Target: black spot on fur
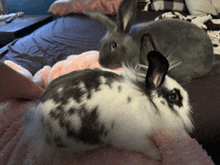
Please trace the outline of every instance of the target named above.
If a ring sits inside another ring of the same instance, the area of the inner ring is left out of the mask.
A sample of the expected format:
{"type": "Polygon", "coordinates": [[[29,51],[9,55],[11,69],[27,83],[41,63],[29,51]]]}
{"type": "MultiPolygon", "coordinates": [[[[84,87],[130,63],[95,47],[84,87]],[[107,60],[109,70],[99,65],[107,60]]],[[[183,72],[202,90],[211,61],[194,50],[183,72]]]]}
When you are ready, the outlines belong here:
{"type": "Polygon", "coordinates": [[[94,145],[101,144],[103,143],[100,138],[104,136],[107,136],[108,132],[105,128],[103,124],[98,121],[98,115],[97,111],[98,107],[96,107],[90,111],[88,112],[83,105],[80,110],[79,108],[80,113],[78,113],[81,118],[81,129],[78,131],[76,131],[68,125],[66,125],[67,129],[67,135],[69,138],[73,138],[77,140],[83,141],[86,144],[90,144],[94,145]]]}
{"type": "Polygon", "coordinates": [[[116,122],[112,122],[111,127],[112,131],[113,130],[115,123],[116,122]]]}
{"type": "Polygon", "coordinates": [[[56,119],[60,118],[60,116],[62,116],[64,112],[63,108],[61,107],[63,106],[58,106],[58,107],[50,111],[49,115],[53,118],[56,119]]]}
{"type": "Polygon", "coordinates": [[[53,99],[56,103],[61,102],[62,104],[66,104],[69,98],[72,97],[78,102],[80,102],[83,95],[87,93],[87,97],[89,100],[92,96],[91,95],[91,91],[93,90],[98,91],[99,87],[102,83],[100,79],[100,77],[104,77],[106,80],[110,88],[111,84],[115,81],[119,81],[123,77],[113,72],[106,71],[99,69],[83,69],[85,70],[81,70],[75,71],[57,78],[50,83],[48,87],[43,94],[40,99],[40,101],[44,103],[45,101],[49,99],[53,99]],[[82,90],[79,86],[80,83],[82,83],[85,85],[85,89],[82,90]],[[63,88],[61,89],[63,90],[58,92],[59,88],[63,88]]]}
{"type": "Polygon", "coordinates": [[[118,92],[121,92],[122,88],[121,86],[118,86],[118,92]]]}
{"type": "Polygon", "coordinates": [[[50,111],[49,116],[54,120],[58,120],[60,127],[65,128],[68,137],[77,140],[84,142],[86,144],[91,144],[95,145],[103,143],[100,138],[104,136],[104,137],[108,135],[108,132],[103,123],[100,123],[98,119],[98,110],[97,112],[98,107],[92,108],[94,109],[87,110],[84,105],[77,107],[79,104],[76,105],[76,107],[71,107],[69,110],[65,111],[63,106],[68,103],[69,99],[73,99],[79,103],[82,101],[82,97],[85,96],[89,99],[92,97],[92,91],[96,91],[100,90],[100,85],[102,85],[101,77],[104,77],[106,79],[106,83],[111,89],[113,81],[120,81],[122,78],[122,76],[115,73],[99,69],[86,69],[82,70],[78,70],[62,76],[56,79],[50,83],[48,87],[40,98],[40,102],[44,103],[46,100],[52,99],[55,103],[59,103],[62,105],[55,108],[50,111]],[[81,120],[81,127],[75,130],[72,122],[68,118],[72,116],[78,114],[81,120]],[[79,85],[82,83],[83,87],[79,85]],[[62,90],[58,89],[62,88],[62,90]]]}
{"type": "Polygon", "coordinates": [[[89,93],[88,92],[87,97],[88,100],[91,99],[91,93],[89,93]]]}
{"type": "Polygon", "coordinates": [[[110,89],[112,89],[112,82],[111,82],[107,80],[105,84],[109,86],[110,89]]]}
{"type": "MultiPolygon", "coordinates": [[[[98,107],[96,107],[90,110],[86,110],[85,105],[83,105],[77,108],[71,108],[67,111],[59,110],[58,108],[51,111],[50,114],[52,118],[59,121],[59,123],[60,127],[64,127],[65,128],[67,132],[67,136],[70,138],[74,138],[76,140],[82,141],[86,144],[92,144],[94,145],[102,143],[101,139],[100,138],[104,136],[104,137],[108,135],[108,131],[106,129],[103,124],[98,121],[98,107]],[[81,121],[81,126],[79,129],[75,130],[73,125],[72,124],[66,116],[71,117],[71,115],[76,115],[76,114],[80,117],[81,121]]],[[[55,141],[59,141],[61,139],[56,137],[55,141]]]]}
{"type": "Polygon", "coordinates": [[[76,113],[76,109],[72,107],[68,110],[69,115],[72,115],[76,113]]]}
{"type": "Polygon", "coordinates": [[[59,118],[59,125],[62,127],[70,127],[70,121],[65,120],[64,115],[63,113],[59,118]]]}
{"type": "Polygon", "coordinates": [[[165,101],[161,101],[162,104],[165,105],[165,101]]]}
{"type": "Polygon", "coordinates": [[[78,87],[74,86],[73,87],[69,86],[64,86],[62,92],[54,91],[53,95],[50,98],[56,103],[61,103],[62,105],[66,104],[69,100],[71,98],[72,98],[78,102],[79,103],[81,102],[81,98],[83,97],[86,92],[82,89],[78,87]]]}
{"type": "Polygon", "coordinates": [[[73,87],[75,88],[72,88],[72,90],[70,89],[66,89],[69,91],[65,93],[69,93],[69,97],[73,96],[72,97],[79,103],[81,102],[82,95],[83,96],[86,92],[81,89],[77,87],[73,87]]]}
{"type": "Polygon", "coordinates": [[[131,97],[129,95],[127,98],[127,102],[130,103],[131,101],[131,97]]]}

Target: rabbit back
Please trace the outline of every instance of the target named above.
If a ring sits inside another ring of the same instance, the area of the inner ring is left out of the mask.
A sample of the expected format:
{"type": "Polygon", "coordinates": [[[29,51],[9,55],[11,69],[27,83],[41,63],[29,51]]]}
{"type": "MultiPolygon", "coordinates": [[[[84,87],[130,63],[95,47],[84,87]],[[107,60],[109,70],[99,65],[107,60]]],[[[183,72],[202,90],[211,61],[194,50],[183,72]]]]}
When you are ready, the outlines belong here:
{"type": "MultiPolygon", "coordinates": [[[[166,20],[161,20],[135,25],[131,32],[133,36],[134,41],[138,42],[140,45],[146,44],[150,44],[146,42],[141,44],[141,38],[144,33],[149,33],[152,35],[155,48],[171,61],[174,60],[179,61],[182,63],[171,70],[169,70],[168,75],[174,78],[180,82],[186,82],[191,80],[191,79],[200,77],[206,75],[212,69],[213,65],[213,46],[211,41],[206,32],[193,24],[182,20],[170,19],[164,19],[166,20]]],[[[145,59],[146,62],[146,54],[140,54],[140,60],[145,59]]],[[[151,51],[152,48],[148,48],[148,51],[151,51]]]]}
{"type": "MultiPolygon", "coordinates": [[[[58,147],[65,148],[71,148],[76,151],[80,151],[92,149],[101,145],[110,143],[114,143],[114,139],[117,141],[126,135],[131,135],[135,134],[137,137],[143,128],[146,135],[149,129],[149,133],[151,129],[150,119],[146,116],[146,121],[141,124],[136,118],[141,118],[143,114],[140,102],[141,100],[146,102],[146,97],[144,97],[143,93],[138,90],[134,90],[135,87],[131,84],[126,83],[122,75],[111,71],[106,71],[103,69],[85,69],[87,70],[74,72],[69,78],[63,77],[62,84],[58,85],[58,81],[55,81],[48,87],[54,90],[47,90],[41,98],[40,105],[43,117],[42,121],[44,124],[45,135],[48,143],[52,143],[58,147]],[[53,84],[57,84],[55,88],[53,84]],[[118,138],[113,137],[118,135],[118,138]]],[[[144,107],[150,110],[150,107],[144,107]]]]}

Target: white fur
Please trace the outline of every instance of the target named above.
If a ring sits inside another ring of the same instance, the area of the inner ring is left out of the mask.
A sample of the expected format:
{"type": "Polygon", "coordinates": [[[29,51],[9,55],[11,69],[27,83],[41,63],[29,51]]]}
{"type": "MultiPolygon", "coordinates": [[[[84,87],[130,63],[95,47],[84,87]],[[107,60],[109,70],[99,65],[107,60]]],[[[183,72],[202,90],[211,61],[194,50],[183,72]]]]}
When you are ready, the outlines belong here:
{"type": "MultiPolygon", "coordinates": [[[[105,82],[109,81],[101,75],[100,80],[102,83],[97,91],[91,91],[91,97],[88,101],[86,93],[81,99],[80,104],[72,98],[69,99],[67,104],[63,105],[66,112],[72,107],[77,108],[85,104],[85,107],[89,111],[98,106],[98,121],[103,124],[108,131],[107,137],[104,136],[100,139],[107,144],[110,144],[116,147],[139,151],[153,158],[160,159],[161,157],[158,150],[154,145],[154,144],[149,138],[152,132],[161,128],[176,129],[180,130],[186,128],[190,130],[193,128],[190,117],[191,111],[187,92],[174,80],[166,76],[163,86],[170,91],[175,88],[179,89],[183,99],[183,107],[173,106],[179,115],[177,116],[168,106],[168,104],[163,97],[159,97],[156,90],[151,92],[151,99],[158,108],[157,110],[145,92],[137,84],[145,80],[144,76],[147,73],[138,73],[130,68],[125,68],[124,72],[118,72],[105,69],[100,69],[107,72],[112,72],[122,76],[121,80],[112,82],[111,87],[105,82]],[[162,105],[161,101],[166,102],[162,105]]],[[[69,146],[71,150],[76,152],[88,150],[100,147],[99,145],[88,145],[76,140],[66,137],[66,132],[64,128],[60,127],[58,120],[52,120],[49,116],[50,111],[60,105],[61,105],[61,102],[56,103],[52,98],[38,105],[37,112],[38,116],[43,116],[46,123],[50,124],[53,131],[50,136],[57,135],[62,137],[63,142],[69,146]]],[[[42,127],[39,117],[35,119],[36,128],[31,135],[35,137],[38,133],[37,140],[40,144],[36,148],[39,153],[41,149],[46,152],[57,150],[56,148],[42,149],[42,147],[50,147],[45,143],[44,134],[49,133],[48,130],[41,131],[42,127]]],[[[65,117],[65,120],[69,120],[74,130],[80,130],[82,122],[80,116],[73,114],[75,115],[65,117]]],[[[82,82],[78,84],[82,91],[86,91],[85,84],[82,82]]],[[[62,88],[59,88],[57,92],[60,94],[62,93],[62,88]]],[[[26,132],[32,128],[33,124],[28,128],[26,128],[26,132]]]]}

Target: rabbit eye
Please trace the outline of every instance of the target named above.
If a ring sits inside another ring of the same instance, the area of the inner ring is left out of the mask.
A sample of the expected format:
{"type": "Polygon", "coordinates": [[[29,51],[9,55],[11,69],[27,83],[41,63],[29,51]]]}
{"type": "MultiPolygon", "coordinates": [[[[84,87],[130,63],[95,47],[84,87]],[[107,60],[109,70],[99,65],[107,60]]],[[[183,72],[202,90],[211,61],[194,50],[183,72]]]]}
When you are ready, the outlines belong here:
{"type": "Polygon", "coordinates": [[[172,107],[174,106],[172,105],[177,105],[178,107],[182,107],[183,105],[183,98],[180,92],[180,90],[175,88],[176,89],[172,89],[174,90],[168,92],[167,90],[168,94],[167,92],[166,95],[163,97],[166,98],[167,101],[171,108],[172,107]]]}
{"type": "Polygon", "coordinates": [[[117,47],[117,43],[112,43],[111,47],[112,45],[112,48],[116,48],[117,47]]]}
{"type": "Polygon", "coordinates": [[[173,93],[169,95],[168,98],[170,101],[174,102],[179,100],[179,97],[177,93],[173,93]]]}

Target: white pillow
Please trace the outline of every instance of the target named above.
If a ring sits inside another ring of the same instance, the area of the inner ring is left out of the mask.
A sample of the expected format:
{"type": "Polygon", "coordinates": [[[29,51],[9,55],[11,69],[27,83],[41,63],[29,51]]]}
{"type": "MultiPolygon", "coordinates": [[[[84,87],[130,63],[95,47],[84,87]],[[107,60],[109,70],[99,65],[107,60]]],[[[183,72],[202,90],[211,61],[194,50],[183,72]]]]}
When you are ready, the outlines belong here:
{"type": "Polygon", "coordinates": [[[186,4],[187,7],[190,14],[193,15],[204,15],[209,14],[218,15],[219,12],[220,14],[220,1],[218,0],[185,0],[186,4]]]}

